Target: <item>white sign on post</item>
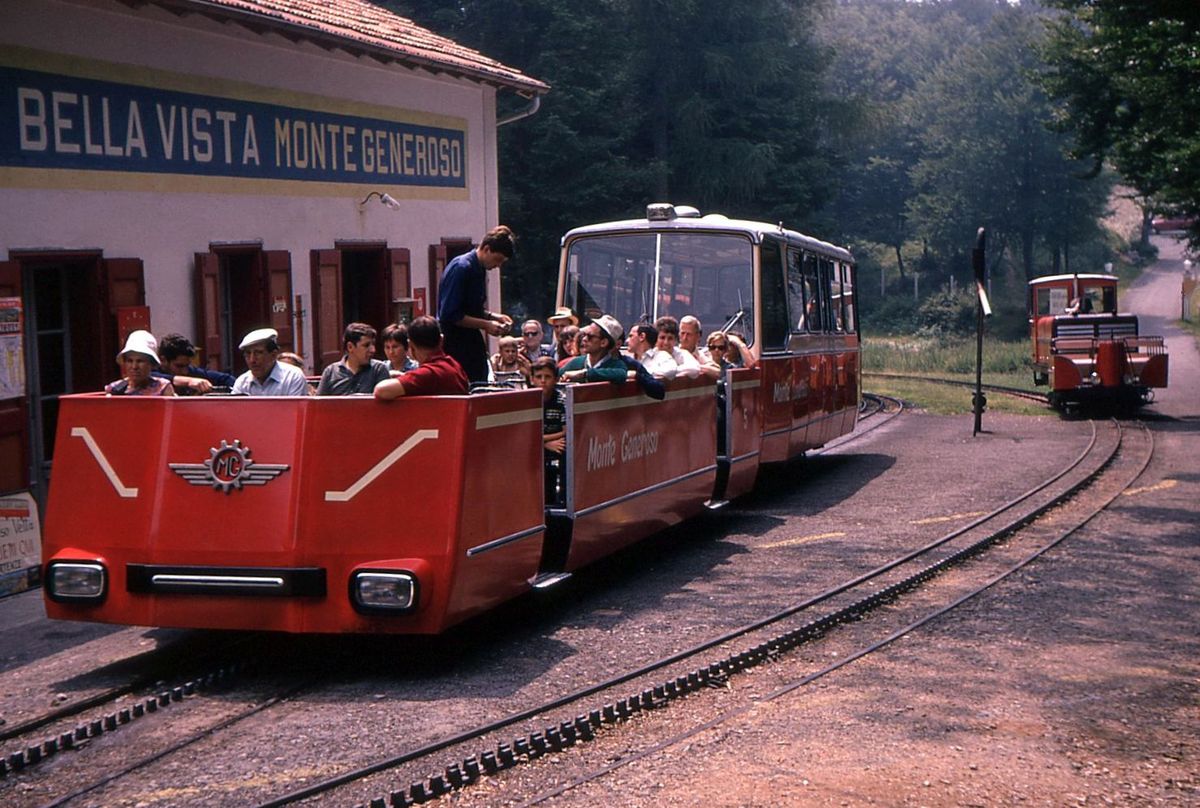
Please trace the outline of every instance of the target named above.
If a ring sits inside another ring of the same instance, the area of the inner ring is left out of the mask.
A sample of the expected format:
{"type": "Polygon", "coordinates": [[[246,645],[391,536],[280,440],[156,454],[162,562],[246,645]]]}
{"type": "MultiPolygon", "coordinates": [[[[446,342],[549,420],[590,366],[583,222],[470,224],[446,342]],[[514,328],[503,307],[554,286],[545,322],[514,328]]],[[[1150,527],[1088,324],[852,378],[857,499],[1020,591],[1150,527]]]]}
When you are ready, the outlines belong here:
{"type": "Polygon", "coordinates": [[[40,528],[36,503],[28,491],[0,497],[0,596],[22,591],[37,583],[41,560],[40,528]]]}

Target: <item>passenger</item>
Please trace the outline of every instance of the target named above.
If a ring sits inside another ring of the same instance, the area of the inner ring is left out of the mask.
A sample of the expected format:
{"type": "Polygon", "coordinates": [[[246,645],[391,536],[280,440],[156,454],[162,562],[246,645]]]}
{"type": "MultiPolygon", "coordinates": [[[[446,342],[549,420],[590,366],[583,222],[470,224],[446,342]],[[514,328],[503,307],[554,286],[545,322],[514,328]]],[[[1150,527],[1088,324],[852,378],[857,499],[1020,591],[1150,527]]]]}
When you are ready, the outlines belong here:
{"type": "Polygon", "coordinates": [[[343,336],[344,355],[341,360],[325,368],[315,394],[321,396],[367,394],[372,393],[376,384],[390,378],[388,366],[385,362],[373,359],[377,334],[376,330],[368,324],[357,322],[346,325],[343,336]]]}
{"type": "MultiPolygon", "coordinates": [[[[293,352],[280,352],[277,358],[277,362],[289,365],[300,369],[303,374],[306,371],[304,358],[293,352]]],[[[307,395],[316,395],[316,381],[310,378],[305,374],[307,395]]]]}
{"type": "Polygon", "coordinates": [[[437,316],[445,333],[444,340],[445,352],[456,360],[472,382],[482,382],[488,379],[488,351],[484,335],[501,336],[513,325],[511,318],[503,314],[494,314],[486,309],[487,271],[501,267],[513,255],[515,236],[507,226],[499,225],[486,234],[478,247],[451,260],[444,269],[439,287],[437,316]]]}
{"type": "Polygon", "coordinates": [[[563,366],[561,376],[563,381],[593,382],[598,381],[624,382],[629,376],[629,369],[620,356],[619,349],[624,332],[620,323],[610,315],[604,315],[580,330],[584,354],[573,358],[563,366]]]}
{"type": "Polygon", "coordinates": [[[652,376],[641,363],[634,359],[621,354],[620,348],[623,329],[619,322],[610,315],[604,315],[582,330],[586,352],[584,356],[572,358],[566,365],[566,369],[561,375],[562,381],[598,381],[605,380],[617,383],[627,380],[636,380],[643,392],[649,397],[662,400],[666,393],[662,382],[652,376]]]}
{"type": "Polygon", "coordinates": [[[276,361],[291,365],[304,371],[305,369],[305,362],[303,357],[293,352],[280,352],[276,361]]]}
{"type": "Polygon", "coordinates": [[[522,342],[521,347],[521,353],[531,364],[538,358],[544,356],[554,357],[556,345],[544,344],[542,341],[544,333],[540,321],[530,319],[523,323],[521,329],[522,342]]]}
{"type": "Polygon", "coordinates": [[[307,382],[303,371],[289,364],[278,362],[280,352],[277,330],[270,328],[261,328],[249,332],[238,345],[249,368],[235,380],[231,391],[235,394],[255,396],[305,396],[309,394],[307,382]]]}
{"type": "Polygon", "coordinates": [[[655,347],[658,336],[657,328],[647,323],[639,323],[631,328],[627,346],[631,357],[643,365],[648,372],[656,378],[665,379],[672,379],[678,374],[678,365],[669,353],[657,351],[655,347]]]}
{"type": "Polygon", "coordinates": [[[722,372],[731,367],[753,367],[757,364],[755,358],[739,335],[733,332],[727,332],[716,331],[709,335],[708,340],[709,355],[718,361],[722,372]]]}
{"type": "Polygon", "coordinates": [[[720,366],[709,353],[706,347],[701,344],[702,327],[700,321],[694,315],[685,315],[679,322],[679,341],[681,349],[691,354],[697,361],[701,370],[701,375],[708,379],[715,380],[722,374],[720,366]]]}
{"type": "Polygon", "coordinates": [[[572,359],[580,355],[579,343],[578,341],[580,330],[577,326],[567,325],[558,332],[558,341],[555,355],[560,369],[572,359]]]}
{"type": "Polygon", "coordinates": [[[231,374],[194,365],[193,361],[197,352],[193,344],[181,334],[172,333],[164,336],[159,346],[159,355],[162,361],[161,367],[154,375],[167,378],[181,395],[207,394],[216,386],[231,388],[236,378],[231,374]]]}
{"type": "Polygon", "coordinates": [[[138,330],[129,334],[124,347],[117,357],[123,373],[122,378],[105,386],[104,391],[110,395],[170,396],[175,394],[173,384],[165,378],[152,376],[152,371],[161,364],[157,352],[157,341],[149,331],[138,330]]]}
{"type": "Polygon", "coordinates": [[[579,319],[569,307],[560,307],[546,320],[552,327],[556,349],[555,358],[560,364],[560,368],[564,360],[569,359],[572,355],[567,353],[562,335],[565,328],[578,328],[579,319]]]}
{"type": "Polygon", "coordinates": [[[515,380],[520,380],[527,386],[530,381],[531,362],[519,352],[523,341],[514,336],[506,336],[499,339],[499,352],[492,355],[489,363],[496,381],[515,380]]]}
{"type": "Polygon", "coordinates": [[[547,504],[560,502],[560,484],[562,472],[562,458],[565,452],[565,430],[566,420],[564,395],[557,385],[559,374],[558,366],[550,355],[535,359],[532,366],[533,385],[543,390],[543,432],[545,499],[547,504]]]}
{"type": "Polygon", "coordinates": [[[687,378],[697,378],[701,373],[700,364],[692,354],[679,348],[678,344],[679,334],[679,325],[677,320],[670,316],[662,316],[655,323],[655,327],[658,333],[656,345],[656,350],[665,353],[673,359],[677,366],[677,375],[687,378]]]}
{"type": "Polygon", "coordinates": [[[702,342],[702,324],[694,315],[684,315],[679,322],[679,345],[680,349],[691,354],[697,361],[700,367],[702,376],[714,380],[720,376],[720,366],[709,353],[707,348],[702,342]]]}
{"type": "Polygon", "coordinates": [[[387,360],[390,376],[394,378],[417,367],[418,363],[409,355],[409,343],[407,326],[399,323],[394,323],[387,326],[383,331],[383,350],[387,360]]]}
{"type": "Polygon", "coordinates": [[[1070,315],[1089,314],[1093,313],[1093,304],[1091,298],[1085,295],[1077,298],[1065,309],[1065,313],[1070,315]]]}
{"type": "Polygon", "coordinates": [[[456,360],[443,351],[443,337],[437,320],[428,316],[421,316],[414,319],[408,328],[410,351],[420,366],[398,377],[381,382],[374,388],[374,395],[377,399],[388,400],[404,396],[455,394],[464,394],[468,392],[469,382],[464,370],[456,360]]]}

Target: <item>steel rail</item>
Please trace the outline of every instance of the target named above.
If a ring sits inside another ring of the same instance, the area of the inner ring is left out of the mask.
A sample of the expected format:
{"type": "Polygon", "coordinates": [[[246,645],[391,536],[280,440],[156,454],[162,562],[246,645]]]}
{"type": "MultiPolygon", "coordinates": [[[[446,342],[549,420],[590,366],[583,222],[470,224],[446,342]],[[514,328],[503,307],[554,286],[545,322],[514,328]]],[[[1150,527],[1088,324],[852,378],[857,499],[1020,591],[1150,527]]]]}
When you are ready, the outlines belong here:
{"type": "MultiPolygon", "coordinates": [[[[233,660],[177,684],[162,688],[128,706],[79,723],[73,727],[0,756],[0,780],[29,769],[64,751],[76,749],[91,739],[107,734],[170,705],[213,689],[223,688],[233,679],[246,671],[249,666],[233,660]]],[[[169,651],[177,653],[180,649],[169,647],[147,653],[157,656],[159,651],[166,658],[152,661],[160,670],[147,674],[8,728],[0,740],[10,740],[48,725],[83,713],[98,706],[158,683],[162,680],[161,668],[169,662],[169,651]]],[[[250,642],[246,638],[226,644],[222,650],[223,656],[250,642]]],[[[211,651],[199,649],[185,656],[193,659],[202,656],[211,656],[211,651]]]]}
{"type": "MultiPolygon", "coordinates": [[[[859,576],[782,610],[635,669],[527,709],[351,770],[259,804],[257,808],[276,808],[309,798],[397,766],[430,756],[434,753],[490,734],[498,730],[613,688],[747,635],[813,607],[875,579],[940,547],[1025,502],[1079,467],[1095,449],[1098,437],[1094,423],[1090,422],[1091,434],[1087,445],[1079,455],[1049,478],[976,520],[859,576]]],[[[622,712],[637,711],[661,698],[652,691],[647,691],[632,698],[591,711],[554,729],[560,738],[584,736],[612,716],[620,717],[622,712]]],[[[473,780],[471,773],[495,768],[481,755],[474,765],[465,759],[462,766],[447,767],[446,778],[438,777],[443,786],[431,785],[432,791],[442,792],[447,784],[456,788],[473,780]]],[[[682,684],[677,680],[660,688],[665,697],[681,694],[729,674],[695,671],[682,684]]],[[[522,752],[515,743],[509,750],[499,749],[492,758],[501,762],[532,751],[536,754],[539,741],[531,736],[522,752]]],[[[1029,514],[1020,515],[994,534],[999,537],[1023,525],[1051,506],[1047,504],[1029,514]]],[[[749,660],[762,661],[768,652],[757,649],[729,664],[736,670],[741,670],[749,660]]],[[[411,797],[391,795],[392,804],[423,801],[431,793],[427,789],[413,792],[411,797]]],[[[839,618],[804,628],[822,632],[838,622],[839,618]]],[[[543,733],[533,733],[542,739],[540,743],[554,745],[543,733]]]]}
{"type": "Polygon", "coordinates": [[[710,720],[683,731],[603,767],[581,775],[559,786],[542,792],[518,804],[518,808],[527,808],[544,802],[626,766],[644,759],[748,713],[764,704],[790,694],[846,666],[882,649],[961,606],[1037,560],[1088,524],[1144,474],[1154,454],[1153,433],[1139,423],[1150,444],[1145,457],[1129,480],[1095,506],[1089,509],[1076,523],[1016,562],[947,604],[911,622],[883,638],[855,651],[828,665],[743,706],[728,711],[710,720]]]}
{"type": "MultiPolygon", "coordinates": [[[[863,371],[863,376],[871,376],[879,378],[909,381],[927,382],[952,386],[965,387],[969,389],[974,388],[974,382],[969,381],[926,376],[918,376],[881,371],[863,371]]],[[[982,384],[984,390],[1001,393],[1015,397],[1035,401],[1049,405],[1049,397],[1045,394],[1021,388],[990,384],[982,384]]]]}

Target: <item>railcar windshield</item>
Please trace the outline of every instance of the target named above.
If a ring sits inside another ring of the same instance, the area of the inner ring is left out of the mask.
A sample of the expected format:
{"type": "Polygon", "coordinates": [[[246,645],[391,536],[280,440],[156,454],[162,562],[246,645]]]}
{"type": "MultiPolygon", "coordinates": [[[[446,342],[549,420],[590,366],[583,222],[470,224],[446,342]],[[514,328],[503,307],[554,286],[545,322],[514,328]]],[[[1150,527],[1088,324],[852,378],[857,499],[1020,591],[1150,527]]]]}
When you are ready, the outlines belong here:
{"type": "Polygon", "coordinates": [[[564,304],[591,320],[607,313],[616,317],[627,328],[639,322],[652,322],[665,314],[678,318],[689,314],[699,318],[707,335],[742,313],[732,330],[740,332],[750,344],[754,338],[753,247],[749,238],[743,235],[682,232],[653,232],[587,236],[575,239],[568,245],[566,286],[564,304]]]}

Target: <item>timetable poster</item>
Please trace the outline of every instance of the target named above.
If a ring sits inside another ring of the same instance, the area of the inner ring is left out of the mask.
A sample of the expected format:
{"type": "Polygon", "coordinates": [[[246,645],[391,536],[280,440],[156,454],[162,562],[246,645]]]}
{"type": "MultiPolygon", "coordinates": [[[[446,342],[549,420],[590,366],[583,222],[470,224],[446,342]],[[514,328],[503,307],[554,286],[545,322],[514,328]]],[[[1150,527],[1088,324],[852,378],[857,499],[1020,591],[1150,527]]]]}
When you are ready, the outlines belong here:
{"type": "Polygon", "coordinates": [[[0,297],[0,399],[17,398],[25,396],[25,379],[23,349],[22,300],[18,297],[0,297]]]}

